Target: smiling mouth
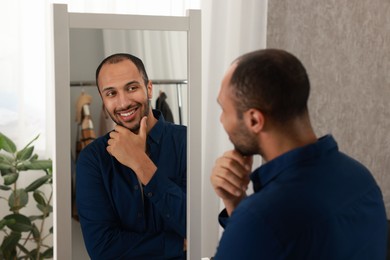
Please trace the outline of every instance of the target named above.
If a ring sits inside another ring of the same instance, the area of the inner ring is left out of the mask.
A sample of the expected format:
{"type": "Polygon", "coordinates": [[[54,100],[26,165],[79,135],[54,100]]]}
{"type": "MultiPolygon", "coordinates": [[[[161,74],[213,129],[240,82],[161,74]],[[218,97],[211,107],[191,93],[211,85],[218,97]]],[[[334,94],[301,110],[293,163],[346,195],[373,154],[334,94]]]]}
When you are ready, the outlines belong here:
{"type": "Polygon", "coordinates": [[[135,110],[132,110],[132,111],[124,113],[120,113],[120,116],[125,117],[129,116],[135,113],[135,110]]]}
{"type": "Polygon", "coordinates": [[[119,112],[117,113],[121,118],[123,121],[129,121],[133,119],[135,114],[137,110],[137,108],[134,108],[134,109],[126,111],[127,112],[119,112]]]}

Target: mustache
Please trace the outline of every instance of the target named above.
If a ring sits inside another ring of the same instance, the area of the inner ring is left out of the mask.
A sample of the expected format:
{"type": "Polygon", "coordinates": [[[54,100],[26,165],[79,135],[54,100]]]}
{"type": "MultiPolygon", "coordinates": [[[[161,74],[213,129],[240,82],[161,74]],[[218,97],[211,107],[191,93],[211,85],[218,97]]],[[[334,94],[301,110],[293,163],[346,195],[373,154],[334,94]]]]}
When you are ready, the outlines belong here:
{"type": "Polygon", "coordinates": [[[119,113],[129,110],[137,109],[139,106],[139,104],[134,104],[136,105],[128,105],[128,106],[124,108],[116,109],[115,108],[114,113],[119,113]]]}

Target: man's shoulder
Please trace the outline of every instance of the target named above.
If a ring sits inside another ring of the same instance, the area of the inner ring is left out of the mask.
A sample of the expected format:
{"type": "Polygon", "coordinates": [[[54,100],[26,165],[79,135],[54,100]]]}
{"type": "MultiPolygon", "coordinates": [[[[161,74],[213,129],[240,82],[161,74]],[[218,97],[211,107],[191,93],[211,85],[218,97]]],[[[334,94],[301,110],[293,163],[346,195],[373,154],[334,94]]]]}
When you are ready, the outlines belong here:
{"type": "Polygon", "coordinates": [[[186,137],[187,131],[187,126],[183,125],[176,124],[168,122],[165,122],[165,130],[166,132],[171,134],[183,136],[184,134],[186,137]]]}
{"type": "Polygon", "coordinates": [[[106,148],[108,139],[109,139],[109,133],[105,134],[105,135],[98,137],[91,142],[82,149],[79,155],[79,157],[83,157],[92,155],[97,153],[106,152],[106,148]]]}

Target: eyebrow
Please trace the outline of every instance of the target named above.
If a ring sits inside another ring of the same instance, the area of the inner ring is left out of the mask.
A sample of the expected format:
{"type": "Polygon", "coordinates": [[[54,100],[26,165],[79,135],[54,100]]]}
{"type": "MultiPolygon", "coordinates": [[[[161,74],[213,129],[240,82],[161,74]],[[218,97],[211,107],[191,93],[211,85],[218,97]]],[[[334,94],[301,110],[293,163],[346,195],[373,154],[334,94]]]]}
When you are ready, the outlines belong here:
{"type": "MultiPolygon", "coordinates": [[[[102,93],[107,91],[115,89],[115,87],[111,86],[106,86],[108,87],[103,87],[101,91],[102,93]]],[[[140,84],[140,82],[136,80],[131,81],[127,82],[124,86],[128,86],[134,84],[134,83],[139,84],[140,84]]]]}

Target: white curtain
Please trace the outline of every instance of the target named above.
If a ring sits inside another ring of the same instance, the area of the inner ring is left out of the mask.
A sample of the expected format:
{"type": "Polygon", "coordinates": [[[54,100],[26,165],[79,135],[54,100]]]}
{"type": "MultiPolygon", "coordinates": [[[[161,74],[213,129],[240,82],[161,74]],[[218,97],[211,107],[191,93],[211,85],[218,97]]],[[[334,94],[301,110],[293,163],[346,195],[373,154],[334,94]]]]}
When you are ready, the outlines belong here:
{"type": "Polygon", "coordinates": [[[40,138],[34,143],[36,152],[41,155],[49,155],[45,153],[46,142],[45,113],[47,107],[45,103],[46,83],[46,63],[47,55],[45,49],[47,45],[47,36],[44,26],[46,21],[45,14],[45,3],[41,1],[34,2],[26,1],[2,1],[0,3],[0,76],[0,131],[16,142],[17,146],[23,146],[34,137],[40,133],[40,138]],[[33,15],[29,12],[34,11],[33,15]]]}
{"type": "MultiPolygon", "coordinates": [[[[216,158],[232,147],[222,126],[219,121],[220,109],[216,101],[219,89],[220,83],[225,71],[233,60],[241,54],[257,49],[264,48],[266,44],[266,34],[267,0],[212,0],[214,1],[202,0],[202,30],[203,40],[202,53],[203,93],[202,118],[203,129],[202,152],[204,165],[202,173],[203,175],[202,196],[202,256],[209,257],[215,253],[221,231],[219,226],[217,217],[221,207],[219,199],[215,195],[210,183],[209,177],[216,158]]],[[[255,159],[255,165],[260,163],[258,158],[255,159]]]]}

